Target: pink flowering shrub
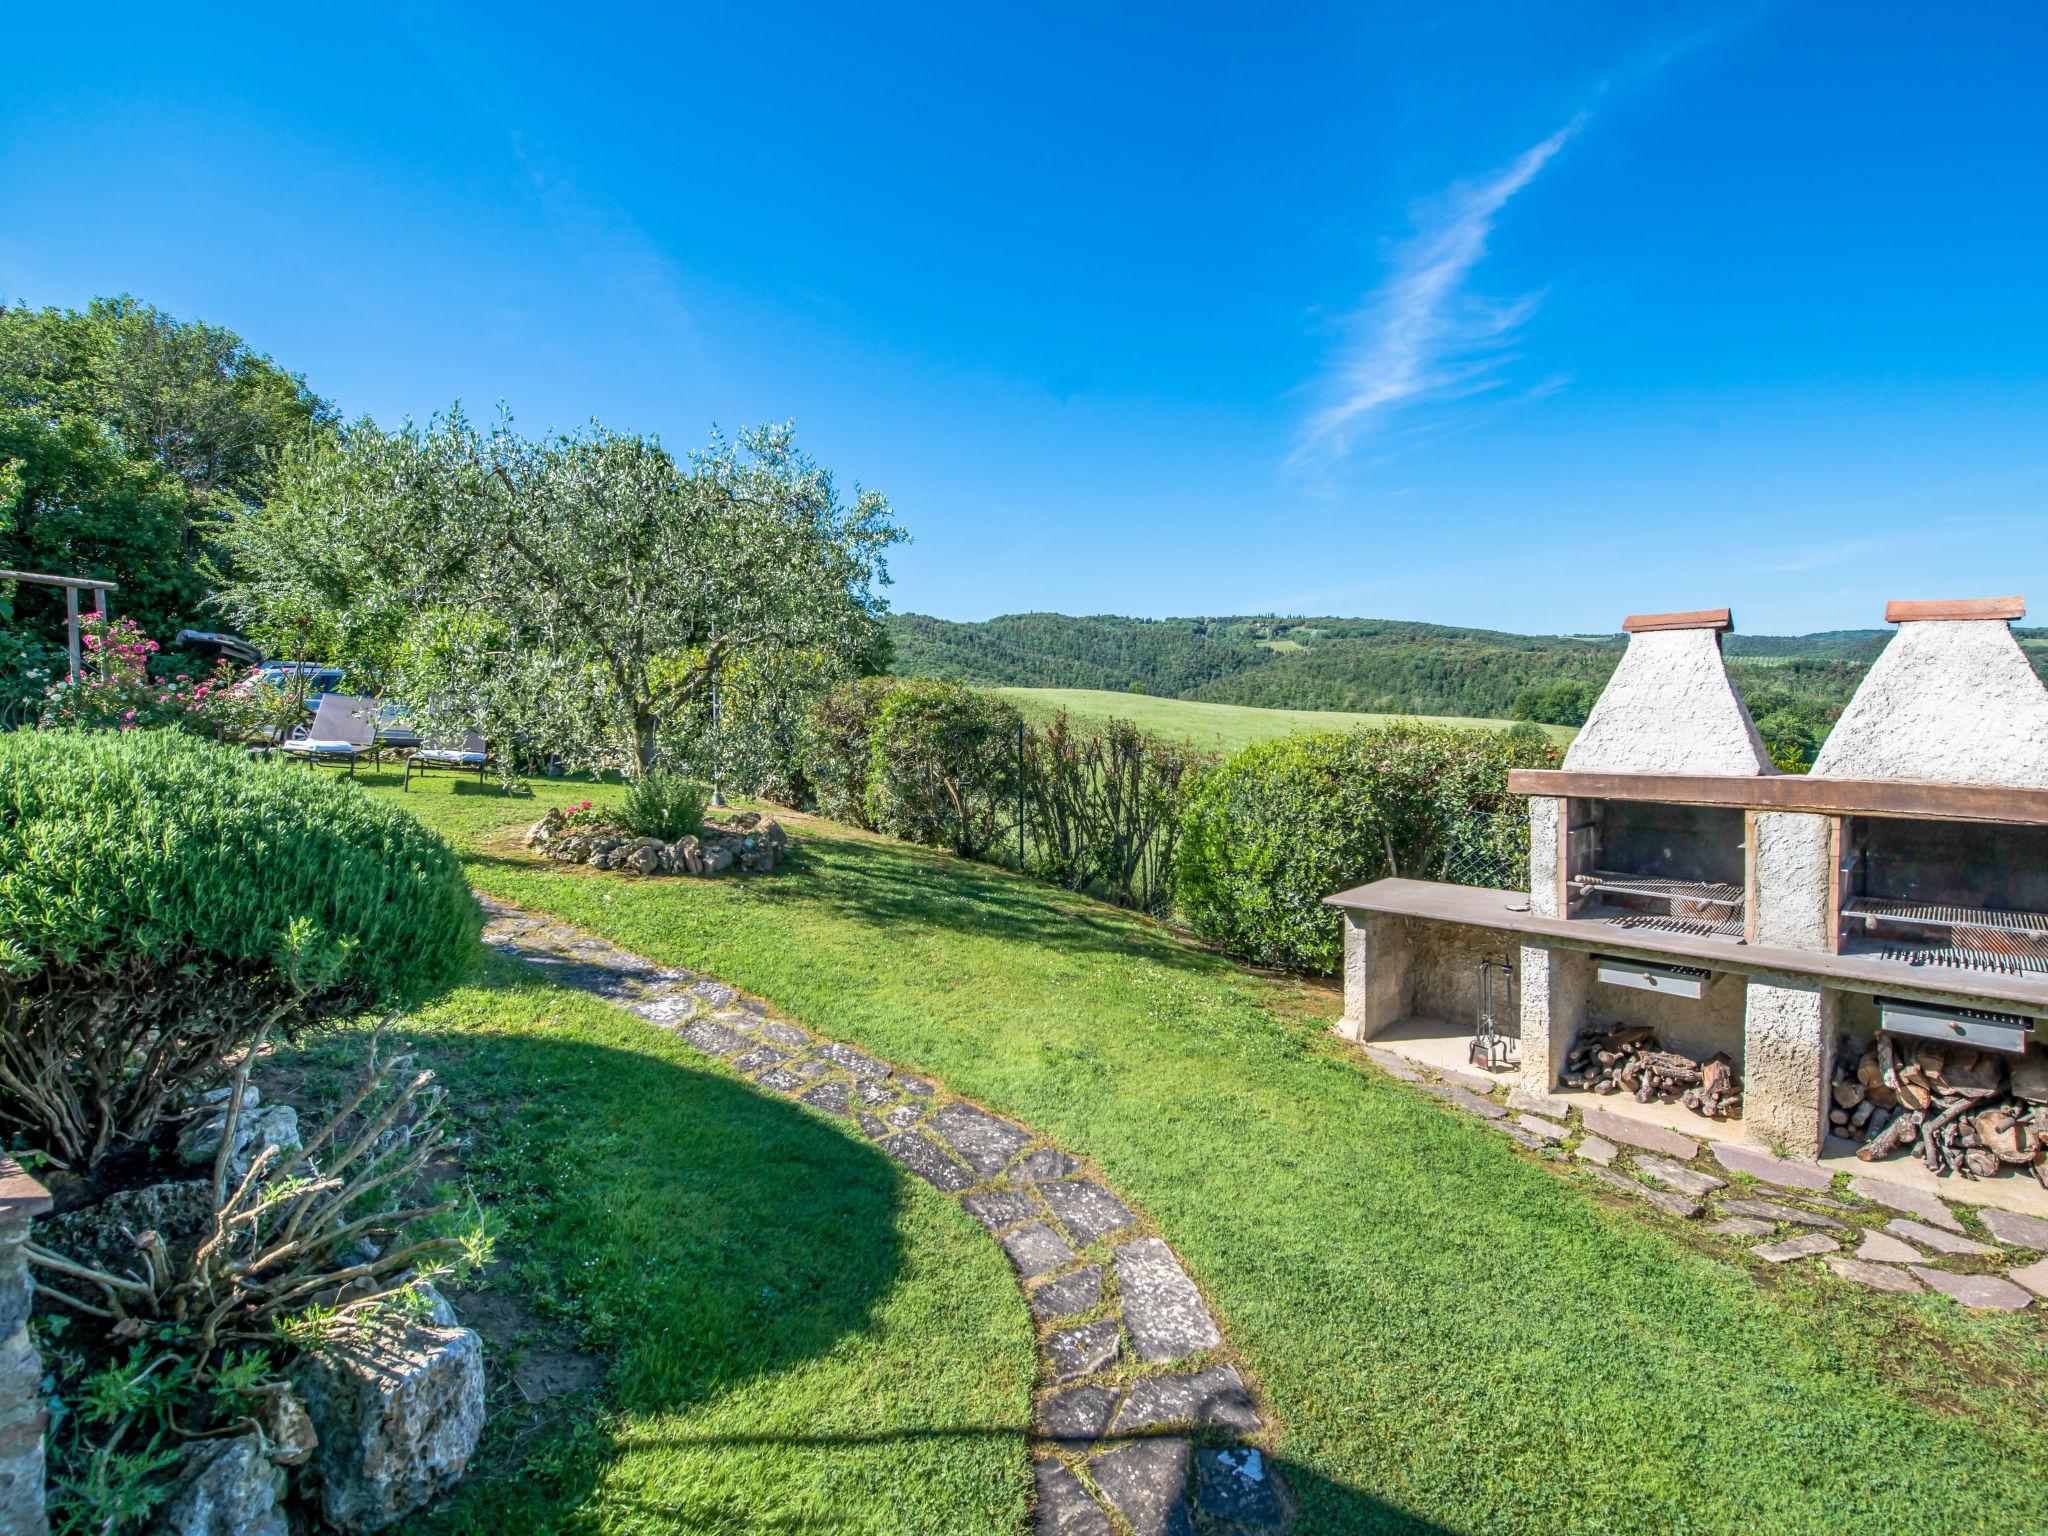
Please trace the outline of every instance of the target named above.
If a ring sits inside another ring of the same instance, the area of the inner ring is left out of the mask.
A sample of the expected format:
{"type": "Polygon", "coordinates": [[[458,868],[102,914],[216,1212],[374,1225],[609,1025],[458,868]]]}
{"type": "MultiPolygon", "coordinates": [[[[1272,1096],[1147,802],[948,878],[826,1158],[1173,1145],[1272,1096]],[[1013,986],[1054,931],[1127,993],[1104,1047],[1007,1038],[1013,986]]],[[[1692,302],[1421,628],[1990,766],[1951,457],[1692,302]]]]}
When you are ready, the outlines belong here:
{"type": "Polygon", "coordinates": [[[204,678],[182,673],[169,677],[151,675],[150,660],[160,649],[131,619],[92,614],[81,619],[82,668],[51,685],[44,694],[43,725],[124,731],[172,726],[230,742],[248,740],[274,723],[279,707],[276,692],[254,683],[254,668],[245,673],[223,660],[204,678]]]}

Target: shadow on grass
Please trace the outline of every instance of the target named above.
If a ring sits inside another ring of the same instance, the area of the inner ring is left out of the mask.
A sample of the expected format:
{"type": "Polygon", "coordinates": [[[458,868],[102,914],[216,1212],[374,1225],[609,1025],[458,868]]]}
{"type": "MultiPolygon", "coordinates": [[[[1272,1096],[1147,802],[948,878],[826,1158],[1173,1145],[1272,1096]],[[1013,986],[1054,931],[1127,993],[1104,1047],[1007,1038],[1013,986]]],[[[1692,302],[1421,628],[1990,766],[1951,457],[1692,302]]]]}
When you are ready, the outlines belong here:
{"type": "MultiPolygon", "coordinates": [[[[895,1210],[905,1195],[903,1170],[854,1133],[729,1076],[692,1067],[660,1049],[632,1049],[634,1031],[654,1042],[642,1022],[597,1003],[563,1009],[564,994],[494,958],[476,986],[449,998],[409,1032],[419,1055],[447,1087],[463,1140],[462,1175],[508,1226],[491,1289],[510,1293],[520,1309],[606,1361],[606,1395],[625,1415],[646,1420],[681,1412],[828,1355],[872,1327],[874,1307],[896,1287],[905,1267],[895,1210]]],[[[551,1461],[554,1475],[535,1478],[513,1422],[488,1442],[464,1488],[416,1530],[542,1529],[581,1500],[618,1451],[605,1441],[551,1461]]],[[[491,1398],[516,1420],[523,1406],[505,1371],[518,1359],[518,1346],[493,1351],[491,1398]]]]}

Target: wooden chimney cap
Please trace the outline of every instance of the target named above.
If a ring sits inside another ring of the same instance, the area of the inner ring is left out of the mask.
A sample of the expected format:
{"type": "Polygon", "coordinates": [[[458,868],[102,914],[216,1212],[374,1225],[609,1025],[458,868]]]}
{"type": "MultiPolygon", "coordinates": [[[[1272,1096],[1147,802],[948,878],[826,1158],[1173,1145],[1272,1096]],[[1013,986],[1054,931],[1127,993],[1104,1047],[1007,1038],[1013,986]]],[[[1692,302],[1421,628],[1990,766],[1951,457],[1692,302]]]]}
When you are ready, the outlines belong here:
{"type": "Polygon", "coordinates": [[[1733,628],[1731,611],[1725,607],[1720,609],[1641,615],[1631,615],[1625,618],[1622,628],[1625,633],[1633,634],[1654,631],[1704,629],[1727,631],[1733,628]]]}
{"type": "Polygon", "coordinates": [[[2003,597],[1929,601],[1897,600],[1887,603],[1885,621],[1894,624],[1920,621],[2015,620],[2025,616],[2024,597],[2015,595],[2003,597]]]}

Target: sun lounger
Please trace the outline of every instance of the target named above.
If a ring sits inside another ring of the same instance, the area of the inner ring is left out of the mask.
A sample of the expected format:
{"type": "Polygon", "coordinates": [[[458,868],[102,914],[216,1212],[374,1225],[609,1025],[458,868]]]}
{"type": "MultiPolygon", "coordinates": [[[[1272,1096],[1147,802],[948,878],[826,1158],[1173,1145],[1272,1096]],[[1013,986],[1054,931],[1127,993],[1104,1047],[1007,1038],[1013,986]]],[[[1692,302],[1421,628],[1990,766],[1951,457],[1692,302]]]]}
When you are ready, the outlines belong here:
{"type": "Polygon", "coordinates": [[[416,770],[423,775],[436,768],[462,772],[474,767],[479,784],[483,783],[490,756],[485,740],[479,733],[472,731],[464,734],[459,745],[452,747],[426,747],[411,753],[406,759],[406,774],[402,789],[409,788],[410,779],[416,770]]]}
{"type": "Polygon", "coordinates": [[[353,777],[357,759],[373,752],[380,704],[375,698],[329,693],[322,698],[311,723],[280,744],[280,752],[307,761],[346,762],[353,777]]]}

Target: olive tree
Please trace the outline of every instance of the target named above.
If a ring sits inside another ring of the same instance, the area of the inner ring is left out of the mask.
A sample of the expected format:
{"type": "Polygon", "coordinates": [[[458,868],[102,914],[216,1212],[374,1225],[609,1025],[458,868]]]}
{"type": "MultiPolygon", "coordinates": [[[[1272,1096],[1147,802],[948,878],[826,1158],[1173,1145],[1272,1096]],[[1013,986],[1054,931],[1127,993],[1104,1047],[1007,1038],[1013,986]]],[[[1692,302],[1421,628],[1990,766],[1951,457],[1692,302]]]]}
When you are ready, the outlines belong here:
{"type": "Polygon", "coordinates": [[[872,648],[888,574],[882,552],[903,537],[881,495],[862,491],[843,501],[830,475],[796,448],[791,425],[770,425],[712,443],[680,464],[655,439],[592,428],[536,441],[518,435],[507,420],[480,430],[457,409],[429,424],[386,432],[367,422],[286,455],[270,503],[237,519],[227,537],[240,578],[221,599],[241,623],[276,646],[304,636],[400,696],[428,727],[481,729],[573,766],[645,773],[656,761],[669,723],[693,712],[736,659],[857,657],[872,648]]]}

